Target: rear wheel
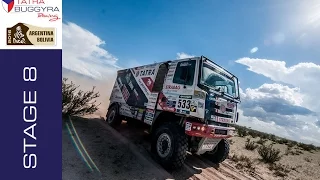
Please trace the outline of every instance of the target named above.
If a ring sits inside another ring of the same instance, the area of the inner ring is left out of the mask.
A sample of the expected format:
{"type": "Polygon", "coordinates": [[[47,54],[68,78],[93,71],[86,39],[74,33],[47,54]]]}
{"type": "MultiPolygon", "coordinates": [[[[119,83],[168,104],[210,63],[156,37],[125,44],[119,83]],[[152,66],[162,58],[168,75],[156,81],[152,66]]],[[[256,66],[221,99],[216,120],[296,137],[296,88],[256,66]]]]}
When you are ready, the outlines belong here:
{"type": "Polygon", "coordinates": [[[151,150],[156,157],[165,168],[170,169],[177,169],[181,167],[183,165],[186,158],[186,151],[188,146],[187,142],[187,138],[185,134],[184,129],[174,123],[165,123],[157,129],[153,135],[153,137],[151,146],[151,150]]]}
{"type": "Polygon", "coordinates": [[[106,116],[106,120],[109,125],[113,127],[120,125],[122,121],[121,117],[118,111],[118,109],[116,105],[114,105],[110,107],[108,111],[106,116]]]}
{"type": "Polygon", "coordinates": [[[211,161],[215,163],[220,163],[222,162],[228,157],[229,153],[229,144],[227,140],[226,139],[222,139],[215,148],[211,151],[205,153],[204,156],[211,161]]]}

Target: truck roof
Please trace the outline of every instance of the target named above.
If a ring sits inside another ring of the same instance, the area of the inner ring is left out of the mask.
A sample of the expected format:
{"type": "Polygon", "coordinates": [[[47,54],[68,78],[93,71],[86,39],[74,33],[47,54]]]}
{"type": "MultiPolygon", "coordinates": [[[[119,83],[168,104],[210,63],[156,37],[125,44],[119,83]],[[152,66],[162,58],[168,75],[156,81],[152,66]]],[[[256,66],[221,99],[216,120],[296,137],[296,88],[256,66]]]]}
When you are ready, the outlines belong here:
{"type": "Polygon", "coordinates": [[[208,61],[218,67],[225,71],[231,75],[235,77],[236,77],[235,75],[227,70],[223,67],[219,65],[213,61],[206,57],[202,55],[203,56],[198,56],[194,57],[186,58],[171,60],[164,61],[158,62],[153,63],[140,66],[133,67],[129,68],[126,68],[118,70],[118,71],[122,71],[127,69],[136,68],[150,66],[150,67],[152,66],[156,66],[164,63],[168,63],[178,61],[185,59],[204,59],[208,61]]]}

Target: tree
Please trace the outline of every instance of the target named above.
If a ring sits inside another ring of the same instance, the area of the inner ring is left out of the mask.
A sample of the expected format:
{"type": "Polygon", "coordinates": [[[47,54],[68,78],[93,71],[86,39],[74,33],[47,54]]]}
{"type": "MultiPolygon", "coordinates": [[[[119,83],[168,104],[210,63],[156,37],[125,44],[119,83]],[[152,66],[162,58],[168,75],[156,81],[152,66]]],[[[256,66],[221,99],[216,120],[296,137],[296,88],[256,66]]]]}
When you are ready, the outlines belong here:
{"type": "Polygon", "coordinates": [[[94,86],[91,91],[89,91],[85,92],[81,90],[76,90],[81,86],[76,86],[72,81],[68,84],[68,78],[63,78],[62,85],[62,114],[66,116],[83,115],[93,114],[94,112],[98,110],[98,106],[101,104],[96,105],[96,100],[93,99],[100,97],[100,96],[99,92],[94,92],[95,88],[94,86]]]}

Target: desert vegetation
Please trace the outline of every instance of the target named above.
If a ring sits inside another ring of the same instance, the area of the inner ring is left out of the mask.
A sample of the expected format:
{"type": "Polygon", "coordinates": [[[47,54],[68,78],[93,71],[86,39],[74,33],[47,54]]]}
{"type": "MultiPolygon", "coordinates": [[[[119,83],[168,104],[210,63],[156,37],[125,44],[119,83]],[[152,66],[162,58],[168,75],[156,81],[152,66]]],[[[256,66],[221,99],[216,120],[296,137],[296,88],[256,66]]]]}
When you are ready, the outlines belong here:
{"type": "Polygon", "coordinates": [[[262,159],[261,160],[267,163],[271,163],[269,164],[275,163],[275,162],[280,160],[281,158],[280,154],[280,150],[278,149],[273,148],[273,145],[271,144],[269,145],[261,145],[258,150],[258,152],[262,159]]]}
{"type": "Polygon", "coordinates": [[[69,83],[68,78],[63,78],[62,85],[62,114],[65,116],[81,116],[85,115],[92,114],[97,111],[100,104],[97,104],[95,99],[99,97],[100,96],[99,92],[95,92],[95,87],[91,88],[93,89],[89,91],[84,91],[79,89],[80,86],[75,85],[71,80],[69,83]]]}
{"type": "Polygon", "coordinates": [[[245,148],[248,150],[252,150],[251,151],[255,150],[258,146],[255,142],[251,141],[250,138],[247,138],[247,140],[245,144],[245,148]]]}
{"type": "Polygon", "coordinates": [[[231,152],[229,158],[231,164],[234,164],[235,168],[248,172],[255,177],[259,175],[260,179],[263,176],[268,179],[276,179],[280,178],[295,179],[320,179],[320,172],[314,169],[319,169],[320,163],[320,156],[319,147],[312,144],[307,144],[276,136],[277,135],[262,132],[241,126],[235,125],[237,135],[232,139],[233,143],[231,146],[231,152]],[[274,175],[271,177],[268,175],[274,175]]]}

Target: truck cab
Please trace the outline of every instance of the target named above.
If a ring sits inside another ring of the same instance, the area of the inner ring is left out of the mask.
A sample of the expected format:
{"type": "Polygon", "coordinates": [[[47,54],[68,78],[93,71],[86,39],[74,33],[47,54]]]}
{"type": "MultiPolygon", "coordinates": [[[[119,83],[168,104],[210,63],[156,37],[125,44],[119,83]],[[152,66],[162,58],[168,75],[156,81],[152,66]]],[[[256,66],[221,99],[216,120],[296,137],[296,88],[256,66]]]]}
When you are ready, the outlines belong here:
{"type": "Polygon", "coordinates": [[[229,145],[226,139],[232,137],[235,130],[231,125],[238,121],[238,116],[237,107],[240,102],[238,78],[234,75],[204,56],[196,57],[163,62],[119,71],[110,99],[110,106],[106,118],[109,124],[119,124],[120,119],[136,119],[150,125],[150,131],[153,137],[151,149],[159,159],[160,162],[167,167],[172,167],[176,168],[181,166],[186,156],[186,150],[199,155],[204,155],[214,162],[219,163],[223,161],[228,155],[229,151],[229,145]],[[110,123],[110,113],[113,112],[113,119],[110,123]]]}

